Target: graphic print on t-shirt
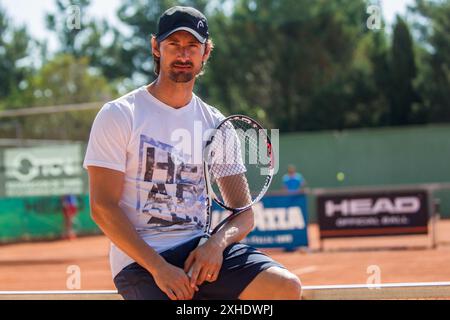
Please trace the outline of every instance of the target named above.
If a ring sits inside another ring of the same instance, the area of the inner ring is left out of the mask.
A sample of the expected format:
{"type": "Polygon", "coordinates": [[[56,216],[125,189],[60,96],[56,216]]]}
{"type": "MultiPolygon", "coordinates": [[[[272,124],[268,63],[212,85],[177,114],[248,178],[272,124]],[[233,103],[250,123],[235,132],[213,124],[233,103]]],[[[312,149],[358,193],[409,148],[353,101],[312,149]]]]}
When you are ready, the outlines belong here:
{"type": "Polygon", "coordinates": [[[147,228],[169,228],[173,229],[190,227],[203,228],[205,220],[205,201],[202,164],[189,164],[191,156],[184,154],[172,146],[141,134],[140,141],[140,147],[139,166],[137,182],[137,210],[141,224],[146,224],[147,228]]]}

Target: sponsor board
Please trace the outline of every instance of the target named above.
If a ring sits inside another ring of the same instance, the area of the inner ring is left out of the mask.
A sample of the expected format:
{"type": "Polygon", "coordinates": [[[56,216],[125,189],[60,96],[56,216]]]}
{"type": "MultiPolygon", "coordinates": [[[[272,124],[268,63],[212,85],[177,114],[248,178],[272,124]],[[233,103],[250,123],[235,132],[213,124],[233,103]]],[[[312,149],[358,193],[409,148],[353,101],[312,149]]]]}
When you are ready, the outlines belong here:
{"type": "Polygon", "coordinates": [[[3,161],[5,169],[2,189],[5,197],[41,196],[45,196],[69,194],[82,194],[84,189],[83,181],[82,159],[82,145],[76,143],[69,145],[63,145],[47,146],[24,148],[13,148],[5,149],[3,153],[3,161]]]}
{"type": "MultiPolygon", "coordinates": [[[[253,230],[242,242],[255,247],[270,248],[275,248],[279,247],[291,250],[300,247],[308,247],[307,224],[307,205],[305,195],[301,194],[297,195],[269,196],[264,197],[262,201],[254,205],[253,209],[255,220],[255,226],[253,230]]],[[[211,223],[213,228],[230,213],[221,209],[218,205],[214,205],[213,210],[211,223]]]]}
{"type": "Polygon", "coordinates": [[[320,238],[324,238],[377,236],[392,235],[421,234],[428,234],[428,226],[429,212],[427,191],[417,190],[415,191],[376,191],[369,193],[330,194],[318,196],[317,201],[317,208],[320,231],[320,238]]]}

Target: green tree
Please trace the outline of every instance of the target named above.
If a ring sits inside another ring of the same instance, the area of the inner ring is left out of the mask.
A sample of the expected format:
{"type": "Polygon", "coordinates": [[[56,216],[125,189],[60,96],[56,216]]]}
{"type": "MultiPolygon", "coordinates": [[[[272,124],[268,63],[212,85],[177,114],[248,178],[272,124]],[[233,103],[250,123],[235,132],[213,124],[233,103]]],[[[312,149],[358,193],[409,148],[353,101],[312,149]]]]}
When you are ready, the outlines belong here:
{"type": "MultiPolygon", "coordinates": [[[[31,102],[29,106],[53,106],[91,102],[99,102],[99,107],[118,93],[111,88],[106,78],[93,72],[89,65],[89,61],[87,57],[76,58],[67,54],[62,54],[55,57],[44,65],[37,73],[28,77],[29,89],[25,92],[28,96],[24,98],[31,102]]],[[[98,110],[79,111],[27,116],[8,120],[15,125],[4,132],[2,136],[14,138],[41,139],[48,139],[87,140],[93,119],[98,110]]]]}
{"type": "Polygon", "coordinates": [[[113,91],[108,85],[106,78],[93,72],[90,68],[89,58],[85,57],[77,58],[68,54],[62,54],[57,56],[42,67],[37,74],[33,75],[30,79],[30,84],[34,98],[33,106],[45,106],[71,104],[107,100],[113,96],[113,91]]]}
{"type": "Polygon", "coordinates": [[[342,104],[346,105],[346,112],[341,116],[342,121],[338,129],[348,128],[369,127],[383,126],[389,124],[387,94],[389,90],[390,80],[390,72],[388,60],[388,55],[389,51],[388,40],[384,32],[381,30],[376,32],[370,32],[366,34],[358,41],[358,45],[353,54],[351,66],[343,70],[341,74],[336,78],[339,80],[332,84],[331,86],[335,92],[336,99],[333,103],[342,104]]]}
{"type": "Polygon", "coordinates": [[[419,52],[420,57],[418,87],[422,99],[421,108],[422,113],[428,122],[450,122],[450,36],[448,30],[450,30],[450,1],[444,1],[416,0],[415,4],[410,10],[415,14],[414,25],[414,30],[418,31],[420,43],[419,52]]]}
{"type": "Polygon", "coordinates": [[[16,100],[17,96],[20,95],[21,90],[25,85],[25,80],[31,69],[29,62],[26,61],[29,54],[30,46],[32,41],[25,27],[14,27],[7,15],[5,10],[0,5],[0,92],[0,109],[13,107],[18,104],[16,100]]]}
{"type": "Polygon", "coordinates": [[[216,104],[221,104],[231,112],[245,112],[257,117],[268,125],[278,127],[285,131],[326,129],[345,127],[345,118],[352,106],[351,102],[343,98],[346,94],[342,89],[344,75],[351,66],[354,53],[360,40],[367,32],[364,22],[367,18],[365,1],[327,1],[287,0],[283,1],[253,0],[236,0],[231,14],[221,13],[212,18],[212,34],[216,44],[207,74],[206,91],[216,104]]]}
{"type": "Polygon", "coordinates": [[[390,125],[406,125],[411,123],[412,119],[412,107],[414,102],[418,101],[418,97],[413,85],[414,80],[417,75],[417,71],[413,47],[413,42],[407,25],[401,17],[397,16],[396,23],[394,27],[391,59],[391,91],[389,95],[390,109],[390,125]]]}
{"type": "Polygon", "coordinates": [[[86,21],[85,13],[91,2],[91,0],[55,0],[56,12],[46,14],[46,22],[48,30],[52,32],[55,32],[58,38],[61,52],[71,55],[78,58],[84,55],[84,52],[86,39],[89,35],[83,37],[84,34],[90,32],[89,27],[92,21],[86,21]],[[73,10],[69,12],[70,8],[74,9],[76,6],[77,11],[73,10]]]}
{"type": "Polygon", "coordinates": [[[88,57],[90,62],[90,66],[98,69],[108,80],[119,81],[125,78],[130,78],[132,75],[130,62],[131,58],[124,44],[124,39],[120,31],[112,26],[104,20],[100,21],[91,17],[87,13],[91,4],[91,0],[55,0],[56,12],[46,14],[46,21],[48,30],[55,33],[59,40],[60,47],[57,53],[62,53],[69,54],[77,58],[84,57],[88,57]]]}
{"type": "MultiPolygon", "coordinates": [[[[227,114],[236,113],[245,113],[257,118],[267,126],[280,128],[285,131],[355,128],[425,122],[424,109],[414,90],[416,78],[414,44],[404,22],[397,23],[391,50],[385,30],[368,30],[366,24],[368,16],[366,10],[370,2],[365,0],[230,0],[224,5],[218,2],[193,1],[155,0],[145,2],[127,0],[118,11],[118,16],[133,32],[132,37],[122,38],[122,45],[128,48],[127,59],[136,84],[143,84],[154,79],[150,42],[150,35],[156,31],[158,18],[164,10],[173,5],[193,5],[207,14],[215,48],[208,64],[206,74],[197,82],[196,91],[210,103],[218,107],[227,114]]],[[[124,56],[117,56],[112,61],[122,61],[124,56]]]]}

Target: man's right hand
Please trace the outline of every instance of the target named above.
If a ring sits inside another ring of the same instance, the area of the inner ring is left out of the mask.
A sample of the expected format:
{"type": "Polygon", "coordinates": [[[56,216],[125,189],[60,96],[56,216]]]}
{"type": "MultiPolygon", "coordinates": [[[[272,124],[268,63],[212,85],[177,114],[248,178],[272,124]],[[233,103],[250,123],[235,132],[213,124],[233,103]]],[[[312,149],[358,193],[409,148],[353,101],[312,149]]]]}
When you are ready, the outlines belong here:
{"type": "Polygon", "coordinates": [[[158,270],[152,274],[158,287],[172,300],[190,300],[194,297],[195,291],[199,291],[198,287],[192,288],[190,285],[190,280],[188,276],[184,271],[184,270],[177,267],[166,262],[162,267],[158,268],[158,270]]]}

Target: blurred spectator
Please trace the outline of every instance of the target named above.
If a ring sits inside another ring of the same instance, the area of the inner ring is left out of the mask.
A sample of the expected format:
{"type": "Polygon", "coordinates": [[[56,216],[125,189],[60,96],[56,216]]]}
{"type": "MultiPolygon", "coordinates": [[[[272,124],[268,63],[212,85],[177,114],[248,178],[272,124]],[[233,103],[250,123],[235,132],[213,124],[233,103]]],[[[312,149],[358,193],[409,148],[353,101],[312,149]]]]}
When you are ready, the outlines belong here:
{"type": "Polygon", "coordinates": [[[76,238],[76,234],[73,228],[73,220],[78,212],[78,204],[77,199],[75,195],[64,195],[62,198],[62,207],[64,219],[64,231],[63,238],[71,240],[76,238]]]}
{"type": "Polygon", "coordinates": [[[283,176],[283,190],[291,192],[299,191],[303,190],[301,189],[306,186],[306,182],[302,175],[296,171],[296,167],[293,165],[289,165],[288,168],[288,173],[283,176]]]}

